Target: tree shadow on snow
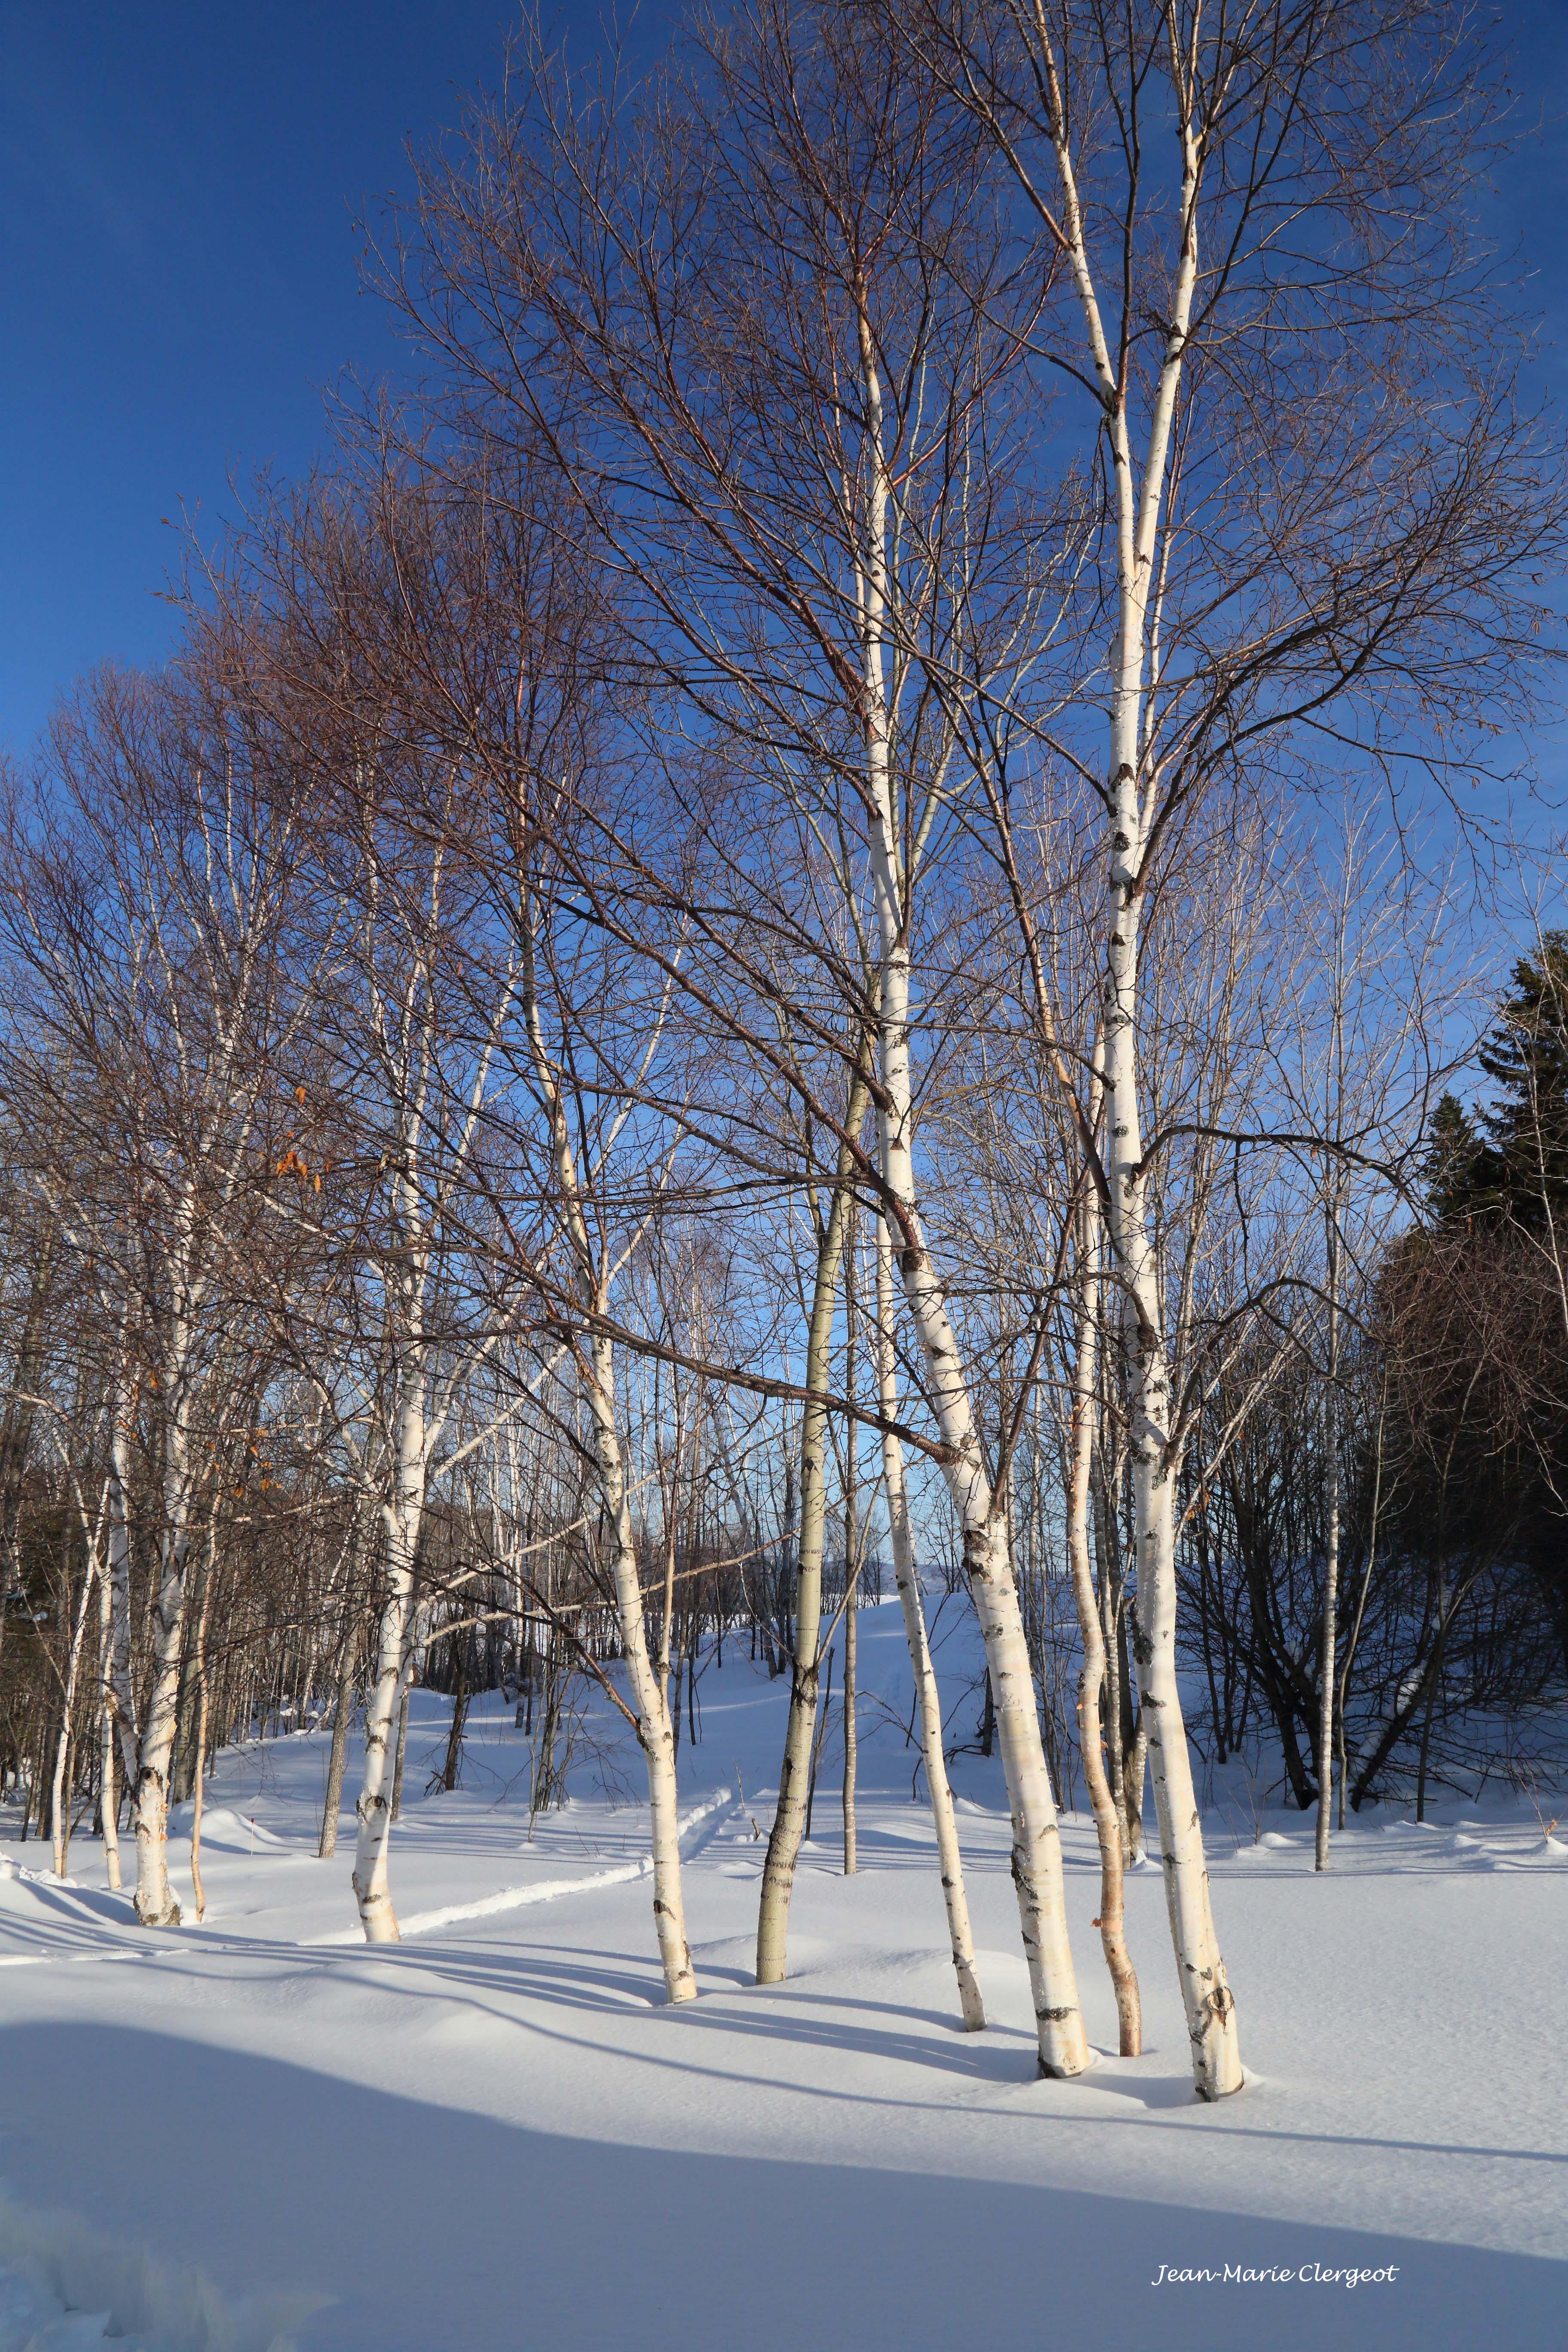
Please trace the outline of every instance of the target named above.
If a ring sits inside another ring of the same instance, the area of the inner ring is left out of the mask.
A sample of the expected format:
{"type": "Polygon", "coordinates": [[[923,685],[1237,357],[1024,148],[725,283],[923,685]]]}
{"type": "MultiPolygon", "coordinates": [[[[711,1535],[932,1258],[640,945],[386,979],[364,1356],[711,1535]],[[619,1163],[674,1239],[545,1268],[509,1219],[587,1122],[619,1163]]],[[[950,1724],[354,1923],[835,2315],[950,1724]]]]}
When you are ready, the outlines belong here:
{"type": "Polygon", "coordinates": [[[825,2344],[890,2348],[1158,2339],[1166,2352],[1312,2352],[1344,2340],[1367,2352],[1415,2352],[1504,2340],[1517,2352],[1562,2345],[1563,2264],[1380,2233],[883,2168],[662,2150],[637,2146],[636,2106],[628,2102],[626,2145],[575,2140],[353,2084],[303,2067],[167,2035],[104,2026],[32,2024],[0,2035],[5,2185],[23,2206],[74,2208],[89,2226],[142,2241],[160,2261],[197,2263],[231,2295],[279,2293],[333,2299],[299,2329],[300,2352],[587,2352],[632,2341],[652,2352],[794,2352],[825,2344]],[[1311,2263],[1329,2269],[1397,2269],[1397,2279],[1355,2289],[1300,2279],[1311,2263]],[[1271,2283],[1225,2282],[1225,2265],[1292,2274],[1271,2283]],[[1216,2273],[1215,2280],[1153,2285],[1163,2267],[1216,2273]]]}

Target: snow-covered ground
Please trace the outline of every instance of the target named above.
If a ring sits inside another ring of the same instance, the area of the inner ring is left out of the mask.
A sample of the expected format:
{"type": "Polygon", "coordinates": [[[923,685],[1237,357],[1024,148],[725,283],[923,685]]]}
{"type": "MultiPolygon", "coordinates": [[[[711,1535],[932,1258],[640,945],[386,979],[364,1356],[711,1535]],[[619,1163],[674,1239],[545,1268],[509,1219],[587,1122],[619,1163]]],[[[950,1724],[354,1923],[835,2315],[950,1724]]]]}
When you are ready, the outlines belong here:
{"type": "MultiPolygon", "coordinates": [[[[624,2345],[706,2352],[1140,2343],[1223,2347],[1568,2346],[1568,1850],[1512,1800],[1443,1809],[1426,1827],[1381,1812],[1338,1839],[1331,1875],[1312,1875],[1310,1820],[1210,1821],[1215,1910],[1239,2010],[1249,2088],[1216,2110],[1193,2104],[1157,1868],[1134,1874],[1128,1903],[1149,2051],[1067,2085],[1037,2080],[999,1764],[965,1757],[954,1769],[989,2030],[959,2030],[928,1811],[910,1799],[907,1666],[893,1603],[862,1616],[862,1711],[859,1875],[839,1874],[837,1740],[830,1741],[792,1915],[789,1981],[763,1991],[750,1982],[757,1888],[784,1696],[736,1651],[701,1683],[701,1743],[681,1748],[688,1914],[701,1999],[676,2012],[661,2005],[640,1808],[580,1790],[527,1838],[528,1746],[499,1698],[476,1706],[458,1792],[421,1794],[445,1744],[447,1703],[419,1694],[393,1873],[405,1942],[372,1952],[359,1942],[349,1888],[351,1812],[336,1860],[316,1860],[326,1739],[308,1733],[221,1756],[205,1821],[205,1925],[148,1936],[106,1891],[98,1846],[79,1835],[66,1885],[30,1870],[47,1848],[6,1843],[0,1869],[0,2348],[121,2344],[124,2352],[503,2352],[624,2345]]],[[[1114,2009],[1099,1951],[1093,1833],[1086,1813],[1066,1826],[1070,1918],[1091,2042],[1114,2052],[1114,2009]]],[[[973,1671],[956,1602],[944,1663],[973,1671]]]]}

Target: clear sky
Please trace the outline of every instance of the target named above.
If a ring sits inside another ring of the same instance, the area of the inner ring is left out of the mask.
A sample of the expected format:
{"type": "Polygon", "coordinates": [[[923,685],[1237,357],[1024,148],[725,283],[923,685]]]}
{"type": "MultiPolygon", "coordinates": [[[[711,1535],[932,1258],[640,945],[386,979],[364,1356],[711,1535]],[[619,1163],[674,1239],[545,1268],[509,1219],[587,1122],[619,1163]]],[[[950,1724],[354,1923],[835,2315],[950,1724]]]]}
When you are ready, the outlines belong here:
{"type": "Polygon", "coordinates": [[[378,303],[359,291],[355,215],[405,178],[405,144],[454,118],[462,92],[493,78],[511,12],[501,0],[0,0],[0,739],[27,740],[62,685],[97,658],[154,659],[168,643],[170,614],[156,594],[174,560],[181,500],[210,519],[260,463],[297,470],[323,441],[323,391],[348,367],[373,377],[398,361],[378,303]]]}
{"type": "MultiPolygon", "coordinates": [[[[0,740],[25,748],[61,686],[96,659],[153,660],[167,645],[170,617],[157,593],[174,560],[181,502],[215,522],[229,491],[263,464],[297,471],[323,440],[323,393],[346,368],[374,378],[399,358],[377,302],[359,290],[355,215],[405,179],[405,140],[423,141],[456,114],[463,92],[494,79],[512,12],[500,0],[0,0],[0,740]]],[[[1544,369],[1568,407],[1568,0],[1501,0],[1500,19],[1515,35],[1521,110],[1548,116],[1545,133],[1519,157],[1492,208],[1499,236],[1524,248],[1550,345],[1544,369]]],[[[601,11],[592,5],[557,14],[587,42],[601,11]]],[[[668,0],[644,1],[644,37],[669,16],[668,0]]]]}

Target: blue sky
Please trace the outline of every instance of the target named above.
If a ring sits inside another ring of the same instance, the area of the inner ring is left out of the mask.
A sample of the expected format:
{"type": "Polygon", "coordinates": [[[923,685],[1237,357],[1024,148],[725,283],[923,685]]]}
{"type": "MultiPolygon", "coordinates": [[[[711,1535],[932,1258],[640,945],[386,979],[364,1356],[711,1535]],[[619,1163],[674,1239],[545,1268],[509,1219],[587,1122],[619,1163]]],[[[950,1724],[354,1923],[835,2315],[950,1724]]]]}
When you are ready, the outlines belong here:
{"type": "MultiPolygon", "coordinates": [[[[156,593],[174,561],[182,501],[208,526],[259,464],[297,471],[323,440],[323,392],[348,368],[368,378],[397,365],[398,352],[376,300],[359,291],[355,215],[406,179],[404,146],[454,118],[463,92],[494,78],[511,13],[504,0],[0,0],[0,740],[25,747],[61,687],[99,657],[150,661],[167,645],[171,617],[156,593]]],[[[1515,35],[1521,108],[1550,117],[1545,137],[1522,152],[1491,210],[1499,236],[1521,245],[1546,330],[1545,373],[1568,403],[1568,0],[1504,0],[1500,19],[1515,35]]],[[[645,36],[668,13],[658,4],[642,12],[645,36]]],[[[583,8],[581,34],[588,39],[600,11],[583,8]]]]}
{"type": "Polygon", "coordinates": [[[25,742],[64,683],[100,656],[150,660],[167,645],[170,615],[156,593],[174,560],[181,500],[210,520],[260,463],[299,469],[323,440],[323,392],[347,367],[374,377],[398,359],[377,302],[359,291],[353,218],[367,201],[405,181],[405,142],[453,119],[462,92],[493,76],[510,15],[504,0],[0,0],[0,215],[6,225],[0,274],[0,738],[25,742]]]}

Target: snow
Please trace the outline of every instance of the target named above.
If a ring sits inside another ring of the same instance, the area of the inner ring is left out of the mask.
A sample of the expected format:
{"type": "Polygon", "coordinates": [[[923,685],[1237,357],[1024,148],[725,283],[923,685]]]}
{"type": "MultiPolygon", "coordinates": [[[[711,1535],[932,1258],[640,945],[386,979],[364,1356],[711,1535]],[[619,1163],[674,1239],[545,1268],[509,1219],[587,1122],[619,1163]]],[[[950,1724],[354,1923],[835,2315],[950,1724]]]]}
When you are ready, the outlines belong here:
{"type": "MultiPolygon", "coordinates": [[[[1248,2089],[1216,2109],[1193,2103],[1158,1869],[1132,1873],[1126,1894],[1150,2049],[1121,2062],[1097,1936],[1098,1866],[1088,1813],[1064,1824],[1070,1922],[1096,2068],[1075,2084],[1037,2081],[998,1762],[964,1756],[953,1769],[989,2029],[960,2031],[928,1812],[910,1801],[907,1663],[894,1603],[861,1618],[860,1874],[840,1875],[836,1740],[829,1738],[791,1917],[789,1980],[763,1990],[750,1982],[759,1877],[785,1696],[734,1647],[700,1685],[702,1739],[680,1755],[689,1922],[701,1998],[677,2011],[662,2005],[641,1807],[606,1801],[586,1769],[528,1839],[528,1745],[499,1698],[475,1704],[459,1790],[420,1795],[445,1747],[447,1704],[418,1693],[392,1874],[407,1941],[372,1951],[355,1939],[349,1809],[334,1861],[315,1859],[327,1742],[309,1731],[222,1755],[204,1820],[205,1925],[147,1934],[104,1885],[97,1845],[79,1835],[64,1885],[10,1843],[0,1897],[0,2351],[118,2342],[131,2352],[521,2352],[627,2344],[706,2352],[1160,2339],[1172,2347],[1563,2346],[1568,2126],[1562,2093],[1568,1849],[1529,1807],[1504,1800],[1359,1819],[1314,1877],[1310,1817],[1216,1807],[1208,1827],[1216,1916],[1240,2011],[1248,2089]]],[[[941,1659],[955,1737],[973,1733],[969,1628],[952,1604],[941,1659]]],[[[177,1823],[175,1885],[188,1905],[187,1809],[177,1823]]]]}

